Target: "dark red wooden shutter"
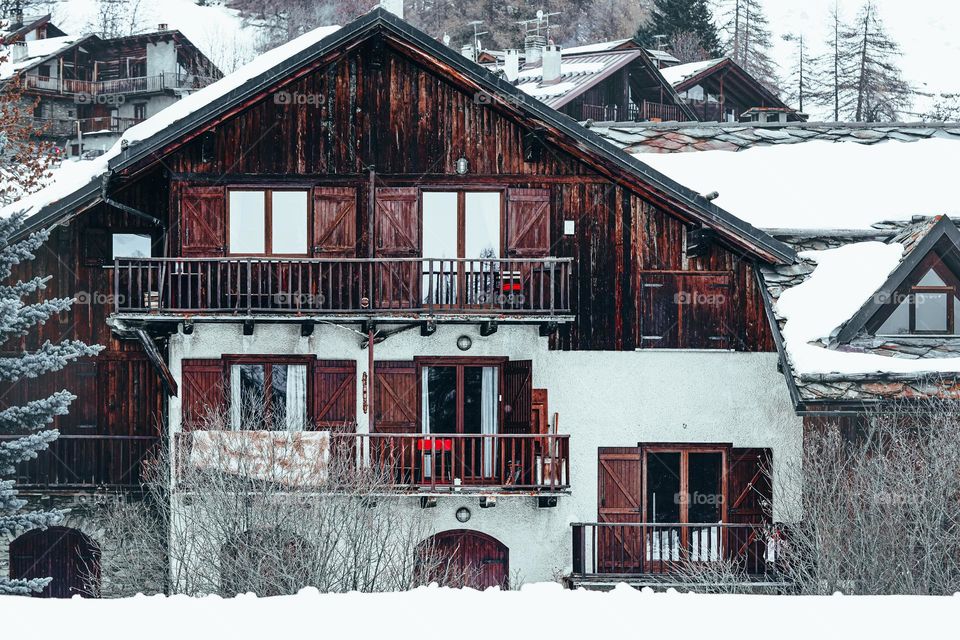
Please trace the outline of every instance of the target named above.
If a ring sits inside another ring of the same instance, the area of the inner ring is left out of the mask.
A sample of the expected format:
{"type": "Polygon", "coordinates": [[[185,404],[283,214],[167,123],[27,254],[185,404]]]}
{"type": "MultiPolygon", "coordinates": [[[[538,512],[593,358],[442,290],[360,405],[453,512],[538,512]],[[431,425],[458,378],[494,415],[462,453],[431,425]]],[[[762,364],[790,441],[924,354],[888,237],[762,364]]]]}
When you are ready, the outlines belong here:
{"type": "Polygon", "coordinates": [[[225,192],[223,186],[195,185],[181,185],[180,190],[180,231],[182,255],[186,257],[219,256],[226,252],[226,206],[225,192]]]}
{"type": "Polygon", "coordinates": [[[530,189],[512,188],[507,190],[506,217],[506,252],[508,257],[545,257],[550,255],[550,189],[530,189]]]}
{"type": "Polygon", "coordinates": [[[771,453],[769,449],[753,448],[735,448],[730,451],[728,461],[728,493],[727,518],[732,523],[746,523],[757,524],[770,522],[770,508],[772,504],[772,491],[769,473],[771,461],[771,453]]]}
{"type": "Polygon", "coordinates": [[[418,422],[418,398],[417,367],[413,361],[376,361],[374,367],[374,430],[380,432],[415,433],[419,431],[418,422]]]}
{"type": "MultiPolygon", "coordinates": [[[[606,447],[599,449],[598,484],[598,521],[602,523],[642,523],[642,453],[639,447],[606,447]]],[[[628,527],[599,528],[597,535],[597,547],[598,567],[601,572],[641,572],[643,562],[643,547],[640,529],[628,527]]]]}
{"type": "Polygon", "coordinates": [[[418,257],[420,253],[420,232],[418,198],[418,189],[410,187],[399,188],[377,188],[375,193],[376,211],[375,216],[376,255],[380,257],[418,257]]]}
{"type": "Polygon", "coordinates": [[[92,358],[84,358],[74,362],[70,366],[70,370],[73,375],[68,388],[77,398],[71,406],[68,420],[76,427],[82,429],[96,429],[98,425],[98,410],[104,405],[112,401],[122,403],[122,399],[111,400],[108,396],[110,392],[108,388],[101,385],[98,380],[98,361],[92,358]]]}
{"type": "Polygon", "coordinates": [[[223,361],[214,359],[184,359],[182,363],[182,430],[187,431],[196,428],[202,428],[205,420],[213,413],[225,410],[225,373],[223,361]]]}
{"type": "Polygon", "coordinates": [[[355,431],[356,419],[356,360],[319,360],[314,363],[313,388],[313,424],[319,429],[329,429],[350,432],[355,431]]]}
{"type": "Polygon", "coordinates": [[[731,348],[731,339],[732,275],[728,272],[648,272],[641,272],[640,332],[639,343],[642,347],[659,348],[683,348],[716,349],[731,348]]]}
{"type": "Polygon", "coordinates": [[[313,213],[314,219],[313,242],[313,252],[317,257],[332,256],[355,257],[357,234],[357,189],[352,187],[315,187],[313,197],[313,213]]]}
{"type": "Polygon", "coordinates": [[[770,534],[766,527],[772,524],[772,488],[770,477],[772,459],[770,450],[757,448],[730,449],[728,460],[728,488],[727,521],[732,524],[745,524],[762,525],[755,527],[734,527],[729,530],[726,552],[731,559],[745,564],[749,571],[760,572],[768,559],[768,542],[770,534]]]}
{"type": "Polygon", "coordinates": [[[504,419],[503,432],[515,434],[532,433],[532,361],[525,360],[507,361],[504,367],[503,401],[504,405],[504,419]]]}

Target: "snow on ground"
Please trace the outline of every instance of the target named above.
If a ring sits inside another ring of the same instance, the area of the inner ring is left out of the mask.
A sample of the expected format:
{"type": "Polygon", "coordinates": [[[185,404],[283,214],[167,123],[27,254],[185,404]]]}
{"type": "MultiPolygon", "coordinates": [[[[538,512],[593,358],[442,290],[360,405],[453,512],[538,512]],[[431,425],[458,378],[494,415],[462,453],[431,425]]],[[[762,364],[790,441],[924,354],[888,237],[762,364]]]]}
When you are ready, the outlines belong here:
{"type": "Polygon", "coordinates": [[[197,111],[207,104],[228,93],[250,79],[264,73],[285,60],[310,47],[337,30],[339,26],[327,26],[318,28],[264,54],[221,80],[187,96],[144,121],[127,130],[119,141],[104,154],[91,161],[66,162],[54,172],[50,183],[47,187],[0,210],[0,216],[10,215],[13,211],[26,211],[29,216],[45,206],[63,198],[91,181],[100,179],[107,169],[109,161],[121,153],[121,143],[125,140],[131,143],[147,139],[165,128],[197,111]]]}
{"type": "Polygon", "coordinates": [[[885,220],[907,220],[916,215],[960,215],[960,200],[956,193],[956,159],[960,151],[960,140],[928,139],[909,143],[889,142],[870,145],[848,142],[811,141],[797,144],[756,147],[737,152],[721,151],[669,154],[636,154],[638,159],[686,186],[702,194],[718,191],[717,205],[754,226],[767,229],[868,229],[872,224],[885,220]]]}
{"type": "Polygon", "coordinates": [[[872,640],[941,637],[944,630],[954,627],[960,610],[960,597],[894,596],[890,597],[836,596],[815,597],[719,595],[639,592],[623,585],[608,593],[563,590],[558,584],[525,585],[520,591],[504,592],[422,588],[408,592],[377,594],[321,594],[310,588],[295,596],[257,599],[251,595],[225,600],[214,596],[205,599],[144,597],[122,600],[52,600],[0,597],[0,611],[5,637],[67,638],[71,640],[184,639],[362,638],[400,640],[446,637],[458,640],[546,637],[581,638],[619,638],[623,637],[740,639],[763,636],[783,640],[821,638],[868,638],[872,640]]]}

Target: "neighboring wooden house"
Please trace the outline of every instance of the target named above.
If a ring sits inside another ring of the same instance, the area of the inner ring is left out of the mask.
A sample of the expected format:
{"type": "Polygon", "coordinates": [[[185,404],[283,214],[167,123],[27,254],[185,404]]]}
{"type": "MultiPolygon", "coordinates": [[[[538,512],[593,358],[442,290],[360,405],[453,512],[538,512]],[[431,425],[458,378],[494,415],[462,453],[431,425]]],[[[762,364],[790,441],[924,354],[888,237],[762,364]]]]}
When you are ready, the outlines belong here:
{"type": "Polygon", "coordinates": [[[752,76],[732,59],[724,57],[716,59],[671,66],[661,70],[664,77],[701,121],[789,122],[806,120],[806,116],[787,105],[762,81],[752,76]]]}
{"type": "MultiPolygon", "coordinates": [[[[499,70],[521,90],[560,112],[580,121],[694,121],[698,119],[695,113],[685,105],[658,70],[667,58],[657,51],[661,58],[657,62],[633,38],[563,49],[549,44],[542,51],[500,52],[486,66],[493,70],[499,70]]],[[[480,58],[489,61],[490,55],[480,58]]]]}
{"type": "MultiPolygon", "coordinates": [[[[308,428],[363,443],[365,450],[403,452],[394,491],[409,500],[455,564],[484,566],[475,586],[504,583],[515,572],[532,581],[551,579],[563,567],[578,584],[627,580],[643,584],[670,572],[681,547],[700,560],[738,559],[751,574],[768,574],[774,552],[763,534],[765,500],[773,500],[775,518],[797,490],[764,485],[760,468],[799,460],[801,427],[777,368],[776,345],[758,279],[759,270],[795,264],[794,249],[740,219],[380,8],[339,29],[321,29],[271,53],[126,132],[125,139],[74,179],[71,193],[55,185],[15,205],[29,209],[28,228],[53,227],[48,245],[22,275],[52,273],[49,295],[78,295],[83,303],[23,343],[67,335],[107,346],[102,355],[34,385],[15,387],[9,402],[65,387],[80,396],[72,413],[56,421],[63,434],[49,452],[20,470],[21,487],[51,504],[108,490],[135,496],[141,477],[138,461],[160,442],[180,450],[217,434],[204,433],[198,419],[208,409],[241,402],[251,388],[271,398],[308,428]],[[465,526],[455,513],[466,505],[487,507],[465,526]],[[274,398],[270,379],[297,383],[274,398]],[[677,497],[694,493],[712,496],[703,504],[677,497]]],[[[95,512],[76,510],[62,536],[18,538],[10,543],[10,571],[19,576],[40,557],[77,558],[56,540],[68,540],[89,565],[99,557],[95,512]]],[[[72,568],[66,567],[49,595],[69,593],[72,568]]],[[[641,51],[633,60],[645,68],[649,60],[641,51]]],[[[234,429],[264,428],[237,421],[234,429]]]]}
{"type": "Polygon", "coordinates": [[[32,108],[34,124],[45,137],[55,141],[72,155],[78,155],[84,150],[106,150],[131,126],[150,117],[188,93],[218,79],[222,74],[181,32],[167,29],[164,24],[159,31],[105,40],[93,35],[76,36],[66,35],[52,24],[48,15],[11,30],[2,42],[10,61],[0,69],[0,84],[19,76],[25,99],[32,108]]]}

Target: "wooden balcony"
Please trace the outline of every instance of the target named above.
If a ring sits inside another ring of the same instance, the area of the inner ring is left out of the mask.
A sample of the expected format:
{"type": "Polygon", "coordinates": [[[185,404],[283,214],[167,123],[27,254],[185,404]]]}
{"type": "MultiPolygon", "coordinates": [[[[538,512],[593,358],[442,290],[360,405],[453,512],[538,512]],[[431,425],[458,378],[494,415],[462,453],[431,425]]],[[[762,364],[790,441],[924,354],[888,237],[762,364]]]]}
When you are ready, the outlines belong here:
{"type": "Polygon", "coordinates": [[[569,492],[569,435],[492,434],[488,435],[358,434],[346,434],[334,436],[356,449],[369,464],[390,470],[394,478],[394,488],[401,491],[436,493],[460,492],[557,494],[569,492]]]}
{"type": "Polygon", "coordinates": [[[198,89],[215,82],[216,78],[176,72],[162,72],[156,75],[104,80],[88,80],[50,77],[28,74],[24,76],[24,89],[47,93],[78,95],[83,94],[92,96],[107,95],[129,95],[161,92],[166,90],[187,89],[198,89]]]}
{"type": "Polygon", "coordinates": [[[122,133],[143,120],[135,118],[110,116],[103,116],[101,117],[86,118],[79,120],[81,131],[85,134],[97,132],[122,133]]]}
{"type": "MultiPolygon", "coordinates": [[[[332,433],[329,449],[350,465],[376,470],[385,483],[384,491],[391,494],[440,495],[454,493],[460,494],[557,496],[570,493],[569,436],[523,434],[451,435],[332,433]]],[[[195,469],[221,469],[229,473],[245,473],[247,469],[256,480],[310,489],[337,479],[328,477],[324,462],[304,457],[304,452],[328,450],[327,446],[317,442],[320,432],[192,431],[177,434],[179,485],[189,487],[184,465],[189,464],[195,469]],[[276,476],[262,474],[264,470],[282,469],[276,476]]]]}
{"type": "Polygon", "coordinates": [[[737,573],[748,576],[752,583],[778,585],[777,563],[779,536],[769,525],[758,524],[708,523],[572,523],[572,546],[573,552],[571,581],[578,586],[612,585],[622,581],[637,585],[683,585],[696,570],[691,564],[724,562],[737,569],[737,573]]]}
{"type": "MultiPolygon", "coordinates": [[[[20,489],[60,491],[87,490],[102,488],[140,488],[142,479],[142,463],[151,453],[159,441],[157,437],[145,436],[66,435],[61,435],[47,450],[38,454],[38,458],[20,463],[13,478],[20,489]]],[[[0,440],[12,440],[17,436],[1,436],[0,440]]]]}
{"type": "Polygon", "coordinates": [[[572,259],[565,258],[473,260],[416,258],[330,259],[214,258],[152,258],[148,259],[116,259],[114,265],[115,311],[118,315],[145,319],[179,317],[251,318],[257,316],[367,318],[399,318],[425,316],[466,320],[480,318],[535,321],[569,321],[572,259]]]}
{"type": "Polygon", "coordinates": [[[605,105],[582,104],[581,120],[592,120],[600,122],[618,121],[630,121],[637,122],[650,121],[654,122],[677,121],[685,121],[690,120],[680,107],[674,104],[664,104],[643,100],[639,105],[632,102],[626,105],[611,104],[605,105]]]}

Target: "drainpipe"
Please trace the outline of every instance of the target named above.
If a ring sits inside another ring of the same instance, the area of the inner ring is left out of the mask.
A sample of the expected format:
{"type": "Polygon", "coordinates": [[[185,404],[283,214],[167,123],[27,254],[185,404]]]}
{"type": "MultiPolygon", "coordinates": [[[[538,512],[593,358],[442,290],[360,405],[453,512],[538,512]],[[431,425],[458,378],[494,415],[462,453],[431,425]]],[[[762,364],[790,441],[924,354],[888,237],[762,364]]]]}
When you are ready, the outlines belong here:
{"type": "Polygon", "coordinates": [[[101,186],[101,198],[104,203],[131,215],[148,221],[162,230],[165,238],[167,229],[165,224],[160,220],[151,215],[110,198],[108,194],[109,181],[112,176],[112,172],[107,171],[103,176],[101,186]]]}

